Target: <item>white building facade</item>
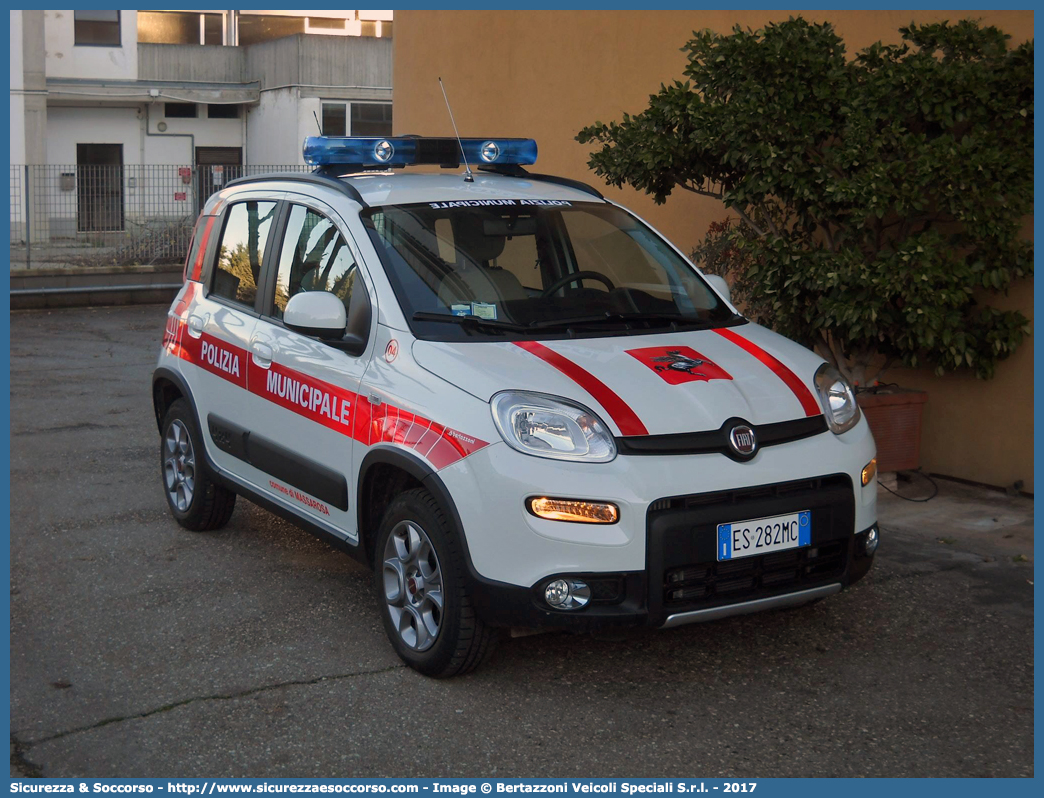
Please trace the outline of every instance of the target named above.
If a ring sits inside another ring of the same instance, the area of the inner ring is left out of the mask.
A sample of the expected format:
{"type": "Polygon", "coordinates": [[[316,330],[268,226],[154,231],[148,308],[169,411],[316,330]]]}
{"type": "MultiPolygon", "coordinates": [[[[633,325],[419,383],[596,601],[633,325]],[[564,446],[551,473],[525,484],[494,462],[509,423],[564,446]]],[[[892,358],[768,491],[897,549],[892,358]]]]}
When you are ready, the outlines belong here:
{"type": "Polygon", "coordinates": [[[145,217],[192,217],[207,194],[241,173],[266,166],[304,166],[300,146],[305,135],[391,135],[393,13],[389,11],[255,11],[11,10],[11,101],[12,239],[23,236],[28,221],[33,241],[104,232],[128,232],[145,217]]]}
{"type": "Polygon", "coordinates": [[[74,164],[78,144],[122,144],[124,164],[198,164],[195,148],[239,150],[236,164],[299,164],[302,137],[318,132],[317,120],[333,135],[391,135],[392,11],[76,11],[11,11],[11,164],[74,164]],[[46,97],[45,139],[26,149],[26,96],[46,97]],[[180,140],[149,140],[161,136],[180,140]]]}

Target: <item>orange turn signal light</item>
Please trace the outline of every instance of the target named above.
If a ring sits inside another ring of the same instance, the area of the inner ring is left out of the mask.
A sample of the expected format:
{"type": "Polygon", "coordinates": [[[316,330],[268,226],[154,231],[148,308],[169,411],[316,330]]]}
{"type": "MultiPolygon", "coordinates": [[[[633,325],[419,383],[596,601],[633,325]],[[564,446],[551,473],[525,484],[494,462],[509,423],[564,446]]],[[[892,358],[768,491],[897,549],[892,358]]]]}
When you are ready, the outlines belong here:
{"type": "Polygon", "coordinates": [[[549,520],[601,524],[609,524],[616,523],[619,519],[619,511],[616,505],[608,503],[569,499],[564,499],[544,497],[531,497],[526,502],[528,510],[535,516],[549,520]]]}
{"type": "Polygon", "coordinates": [[[877,461],[875,456],[862,470],[862,486],[867,486],[877,473],[877,461]]]}

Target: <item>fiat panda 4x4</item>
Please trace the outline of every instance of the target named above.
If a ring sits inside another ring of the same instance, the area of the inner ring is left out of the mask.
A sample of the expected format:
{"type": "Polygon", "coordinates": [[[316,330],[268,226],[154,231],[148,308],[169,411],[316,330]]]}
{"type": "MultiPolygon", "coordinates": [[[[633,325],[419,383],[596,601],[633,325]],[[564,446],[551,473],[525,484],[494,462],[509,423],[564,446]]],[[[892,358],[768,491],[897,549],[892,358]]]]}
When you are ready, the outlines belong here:
{"type": "Polygon", "coordinates": [[[839,591],[868,573],[877,544],[875,445],[848,383],[816,354],[742,317],[721,279],[702,275],[679,250],[641,220],[585,184],[526,171],[537,151],[532,140],[400,138],[308,138],[304,154],[317,171],[237,179],[208,200],[195,226],[183,287],[171,308],[153,383],[163,485],[174,519],[191,530],[214,530],[228,523],[237,493],[327,539],[370,567],[390,644],[406,663],[425,674],[449,677],[482,663],[501,628],[560,628],[583,631],[637,624],[665,628],[759,610],[804,604],[839,591]],[[398,167],[426,164],[456,167],[464,160],[466,173],[406,173],[398,167]]]}

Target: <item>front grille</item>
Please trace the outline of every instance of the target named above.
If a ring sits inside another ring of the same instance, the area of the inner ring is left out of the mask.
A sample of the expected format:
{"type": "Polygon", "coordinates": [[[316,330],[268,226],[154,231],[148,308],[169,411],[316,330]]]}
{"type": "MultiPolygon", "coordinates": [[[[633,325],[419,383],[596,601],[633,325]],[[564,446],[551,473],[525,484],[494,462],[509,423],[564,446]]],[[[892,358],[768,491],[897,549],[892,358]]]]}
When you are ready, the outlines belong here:
{"type": "Polygon", "coordinates": [[[836,581],[845,575],[854,530],[855,512],[853,484],[847,475],[840,474],[730,490],[661,498],[650,506],[647,523],[650,616],[730,604],[800,590],[836,581]],[[717,525],[804,511],[811,511],[811,545],[802,548],[721,562],[717,561],[717,525]]]}
{"type": "Polygon", "coordinates": [[[691,509],[711,505],[719,505],[723,506],[745,504],[758,499],[798,499],[804,496],[812,497],[824,491],[835,489],[851,490],[851,480],[845,475],[834,475],[754,487],[674,497],[657,500],[651,506],[650,510],[681,509],[691,509]]]}
{"type": "Polygon", "coordinates": [[[768,424],[752,425],[740,418],[729,418],[719,429],[710,431],[653,435],[620,437],[615,440],[620,455],[686,455],[718,453],[738,461],[747,461],[754,455],[742,456],[729,444],[729,434],[733,427],[741,423],[752,428],[759,448],[789,443],[827,432],[828,428],[824,415],[768,424]]]}
{"type": "Polygon", "coordinates": [[[711,601],[718,597],[734,600],[743,600],[763,592],[800,589],[833,577],[840,577],[845,568],[848,540],[835,540],[821,545],[718,563],[690,565],[669,569],[665,572],[663,587],[663,604],[673,610],[675,605],[704,600],[711,601]]]}

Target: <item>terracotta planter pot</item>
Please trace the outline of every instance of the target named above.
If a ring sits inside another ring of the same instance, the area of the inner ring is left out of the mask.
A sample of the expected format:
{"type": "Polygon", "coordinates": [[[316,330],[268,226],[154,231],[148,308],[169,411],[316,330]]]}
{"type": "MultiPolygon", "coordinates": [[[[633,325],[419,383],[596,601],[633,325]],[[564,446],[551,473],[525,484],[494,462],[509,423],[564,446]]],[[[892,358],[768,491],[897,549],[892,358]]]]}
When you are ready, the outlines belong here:
{"type": "Polygon", "coordinates": [[[929,396],[924,392],[893,387],[886,392],[857,394],[857,401],[867,419],[877,446],[878,472],[886,472],[917,469],[920,465],[920,449],[923,406],[929,396]]]}

